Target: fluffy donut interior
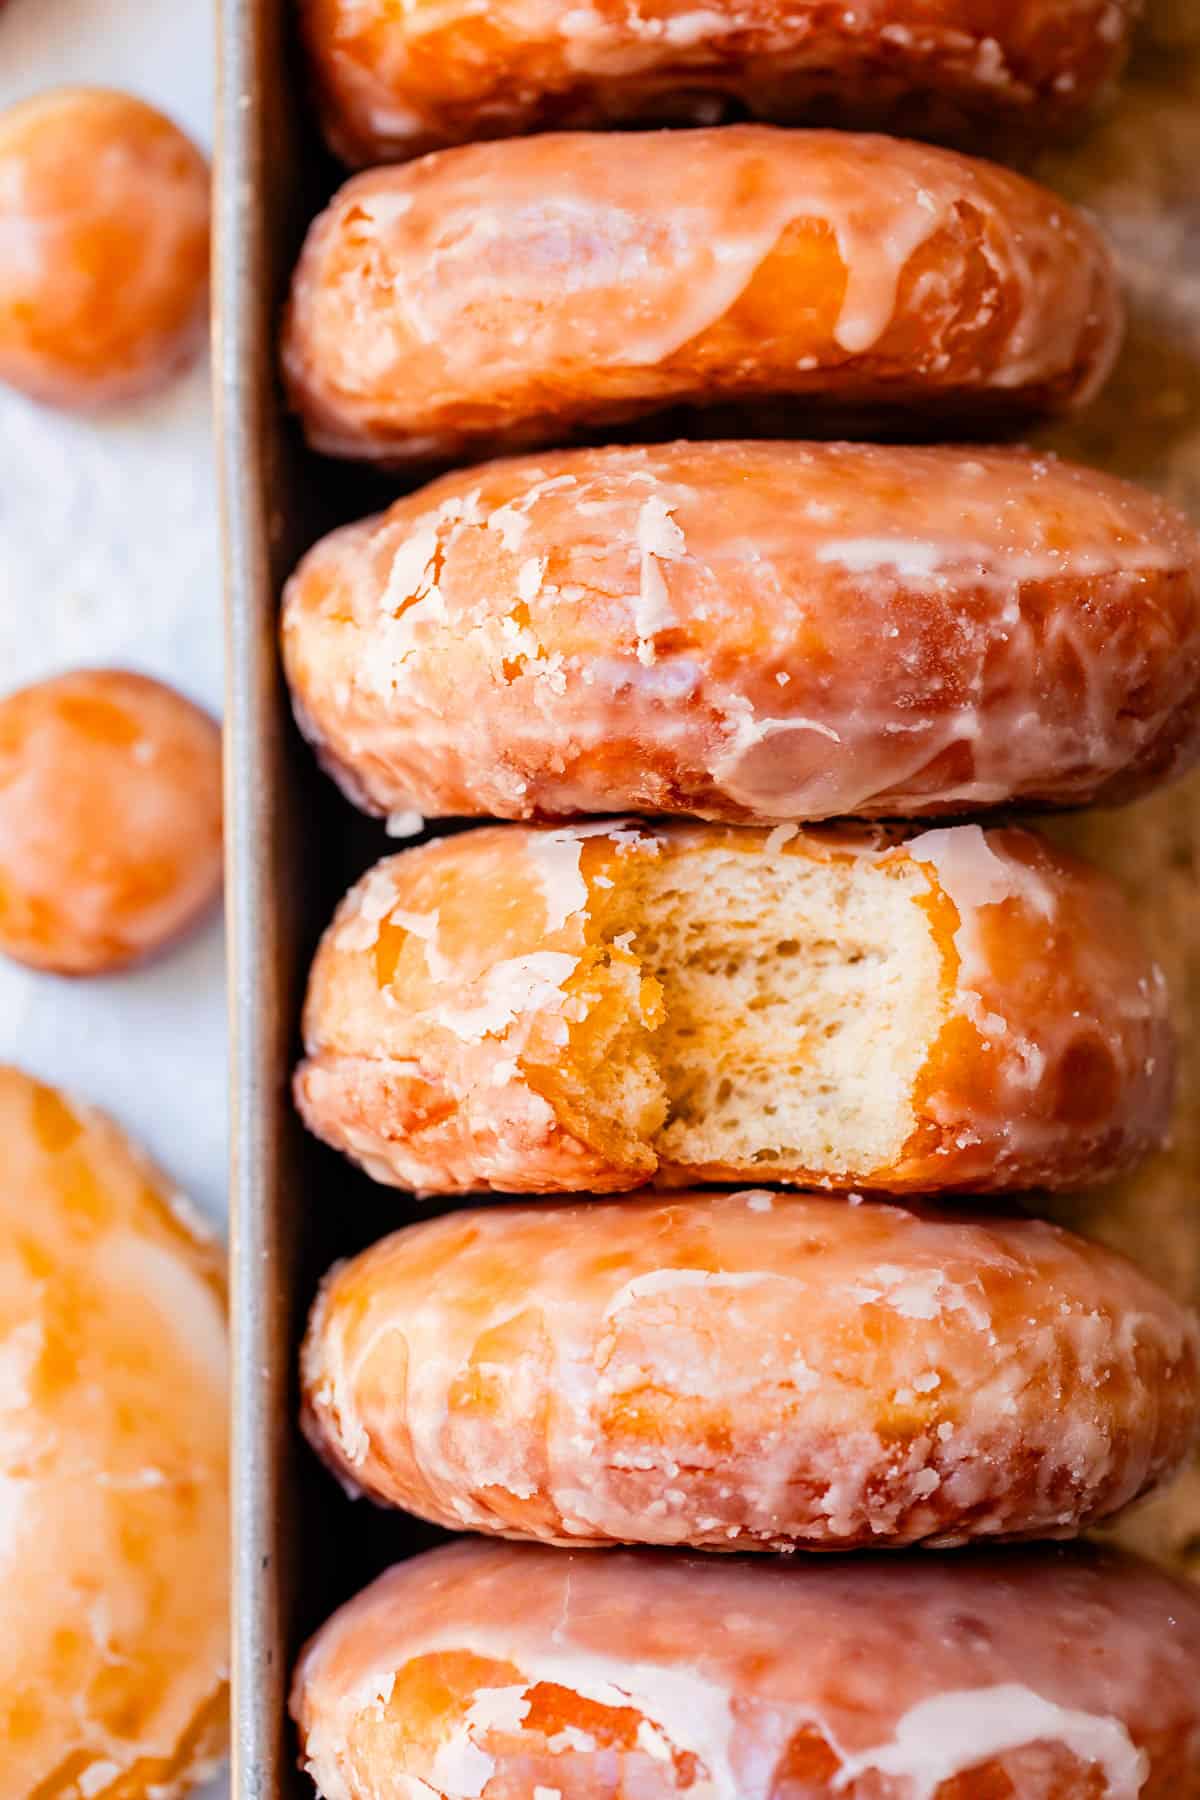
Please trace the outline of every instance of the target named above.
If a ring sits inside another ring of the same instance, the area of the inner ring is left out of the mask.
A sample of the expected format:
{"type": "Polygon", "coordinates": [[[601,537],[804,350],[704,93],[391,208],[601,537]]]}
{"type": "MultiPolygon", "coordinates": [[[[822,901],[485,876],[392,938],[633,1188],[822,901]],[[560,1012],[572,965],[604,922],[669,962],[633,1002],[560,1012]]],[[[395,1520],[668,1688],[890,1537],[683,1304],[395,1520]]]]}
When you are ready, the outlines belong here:
{"type": "Polygon", "coordinates": [[[603,949],[586,978],[589,1004],[582,1034],[572,1033],[572,1049],[584,1051],[592,1102],[669,1164],[804,1167],[833,1174],[879,1167],[896,1158],[914,1127],[913,1086],[942,1020],[941,961],[928,916],[917,902],[927,886],[911,864],[877,868],[867,863],[705,849],[655,860],[608,895],[593,891],[592,917],[603,949]]]}

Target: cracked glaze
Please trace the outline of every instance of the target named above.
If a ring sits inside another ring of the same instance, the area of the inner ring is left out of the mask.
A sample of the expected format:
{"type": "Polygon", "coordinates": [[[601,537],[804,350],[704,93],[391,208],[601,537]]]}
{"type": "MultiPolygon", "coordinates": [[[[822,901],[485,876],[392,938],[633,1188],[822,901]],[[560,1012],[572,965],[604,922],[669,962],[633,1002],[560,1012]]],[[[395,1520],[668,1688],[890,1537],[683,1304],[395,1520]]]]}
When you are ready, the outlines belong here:
{"type": "Polygon", "coordinates": [[[379,813],[524,818],[629,810],[751,821],[946,814],[1010,804],[1077,805],[1127,799],[1188,767],[1200,748],[1200,537],[1162,500],[1108,476],[1022,451],[738,442],[579,451],[499,463],[447,477],[317,544],[288,584],[282,642],[298,719],[350,796],[379,813]]]}
{"type": "Polygon", "coordinates": [[[907,835],[874,827],[744,829],[606,822],[564,828],[486,827],[429,843],[380,862],[347,896],[323,940],[311,972],[304,1022],[307,1056],[295,1075],[297,1101],[308,1126],[386,1183],[432,1193],[618,1191],[647,1183],[761,1179],[762,1167],[668,1164],[643,1140],[602,1131],[572,1061],[572,1031],[587,1024],[587,1003],[574,979],[596,949],[593,915],[614,885],[635,880],[638,861],[715,849],[748,857],[799,858],[900,872],[920,869],[927,887],[918,897],[942,961],[940,1020],[912,1089],[913,1129],[893,1163],[831,1171],[771,1161],[771,1179],[795,1185],[911,1191],[1070,1188],[1127,1166],[1162,1141],[1170,1111],[1174,1059],[1163,977],[1142,946],[1125,899],[1109,879],[1028,831],[961,826],[907,835]],[[385,922],[390,949],[382,966],[378,943],[385,922]]]}
{"type": "Polygon", "coordinates": [[[1200,1783],[1200,1604],[1194,1590],[1140,1561],[1087,1549],[769,1564],[615,1551],[602,1556],[467,1541],[397,1565],[335,1614],[302,1655],[292,1695],[308,1768],[327,1800],[364,1800],[383,1792],[410,1800],[666,1800],[677,1793],[701,1800],[962,1800],[1018,1793],[1025,1800],[1168,1800],[1200,1783]]]}
{"type": "Polygon", "coordinates": [[[655,1199],[460,1212],[398,1232],[329,1274],[313,1312],[303,1357],[306,1431],[333,1468],[362,1491],[447,1526],[569,1543],[631,1542],[713,1549],[943,1545],[985,1537],[1070,1535],[1125,1505],[1180,1464],[1200,1423],[1200,1345],[1195,1320],[1128,1262],[1051,1225],[1025,1218],[989,1219],[804,1195],[706,1192],[655,1199]]]}

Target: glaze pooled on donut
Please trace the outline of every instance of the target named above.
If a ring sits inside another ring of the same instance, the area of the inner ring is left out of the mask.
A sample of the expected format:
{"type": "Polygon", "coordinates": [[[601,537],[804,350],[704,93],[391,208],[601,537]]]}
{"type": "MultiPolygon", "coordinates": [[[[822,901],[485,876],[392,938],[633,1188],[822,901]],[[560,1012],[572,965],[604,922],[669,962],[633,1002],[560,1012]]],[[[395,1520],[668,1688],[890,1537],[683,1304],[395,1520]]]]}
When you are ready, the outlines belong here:
{"type": "Polygon", "coordinates": [[[399,1563],[333,1615],[299,1661],[292,1698],[306,1768],[327,1800],[368,1800],[391,1793],[446,1800],[479,1794],[489,1800],[668,1800],[677,1794],[739,1800],[1172,1800],[1200,1785],[1200,1596],[1143,1561],[1087,1549],[757,1563],[643,1552],[577,1553],[466,1541],[399,1563]]]}
{"type": "Polygon", "coordinates": [[[960,812],[1003,805],[1078,805],[1127,799],[1190,765],[1200,744],[1200,538],[1187,520],[1158,498],[1108,476],[1025,451],[738,442],[585,450],[503,462],[445,477],[374,518],[337,530],[310,551],[287,588],[283,650],[299,721],[346,792],[375,812],[527,818],[628,810],[750,822],[960,812]]]}
{"type": "Polygon", "coordinates": [[[1105,377],[1118,345],[1121,315],[1111,257],[1093,227],[1058,197],[1001,167],[893,138],[743,127],[616,137],[569,133],[452,150],[351,179],[311,228],[293,282],[282,351],[290,396],[316,449],[388,463],[468,458],[495,449],[553,441],[671,407],[787,399],[795,426],[816,410],[931,420],[1016,418],[1063,411],[1089,398],[1105,377]]]}
{"type": "Polygon", "coordinates": [[[13,1068],[0,1067],[0,1369],[0,1494],[3,1500],[4,1577],[0,1600],[0,1785],[11,1800],[173,1800],[214,1772],[227,1740],[228,1611],[227,1372],[223,1254],[203,1236],[169,1183],[111,1121],[13,1068]]]}
{"type": "Polygon", "coordinates": [[[991,1219],[802,1195],[704,1192],[657,1198],[456,1212],[400,1231],[331,1271],[312,1314],[302,1362],[307,1434],[334,1470],[364,1493],[446,1526],[570,1544],[640,1543],[719,1550],[949,1545],[980,1538],[1069,1536],[1119,1510],[1180,1465],[1200,1427],[1200,1339],[1194,1319],[1122,1257],[1049,1224],[1026,1218],[991,1219]]]}
{"type": "Polygon", "coordinates": [[[304,0],[301,14],[328,138],[344,159],[357,165],[394,161],[475,139],[620,123],[715,123],[726,109],[780,122],[886,126],[920,136],[965,137],[983,132],[1040,136],[1076,122],[1113,81],[1125,56],[1135,11],[1124,0],[875,0],[705,0],[583,0],[580,5],[541,0],[415,0],[398,8],[384,0],[304,0]]]}
{"type": "Polygon", "coordinates": [[[1160,1142],[1170,1116],[1172,1046],[1162,977],[1142,946],[1127,905],[1110,880],[1027,832],[965,826],[906,835],[873,828],[647,826],[612,820],[558,829],[496,825],[433,841],[380,862],[347,896],[320,945],[310,979],[296,1097],[308,1125],[384,1182],[425,1191],[610,1192],[658,1183],[765,1181],[896,1191],[1066,1188],[1123,1168],[1160,1142]]]}

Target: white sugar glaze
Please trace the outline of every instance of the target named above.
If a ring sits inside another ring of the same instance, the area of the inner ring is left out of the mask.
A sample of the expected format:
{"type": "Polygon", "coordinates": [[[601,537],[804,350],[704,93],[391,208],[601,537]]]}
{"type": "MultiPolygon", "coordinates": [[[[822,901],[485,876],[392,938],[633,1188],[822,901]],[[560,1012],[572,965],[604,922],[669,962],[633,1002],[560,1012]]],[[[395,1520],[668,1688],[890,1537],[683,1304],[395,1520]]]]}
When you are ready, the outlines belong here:
{"type": "Polygon", "coordinates": [[[1027,1220],[987,1222],[816,1198],[739,1193],[467,1213],[397,1234],[330,1277],[313,1318],[303,1359],[310,1436],[364,1491],[444,1523],[553,1539],[702,1545],[885,1544],[1031,1532],[1053,1535],[1126,1502],[1179,1454],[1197,1420],[1196,1324],[1128,1266],[1054,1228],[1027,1220]]]}
{"type": "Polygon", "coordinates": [[[842,445],[725,444],[585,452],[501,465],[446,480],[318,546],[292,582],[284,612],[284,649],[303,724],[353,791],[381,812],[416,800],[426,812],[557,813],[639,808],[763,820],[955,811],[1018,800],[1073,804],[1137,788],[1187,767],[1200,741],[1200,541],[1183,517],[1139,489],[1051,459],[1007,451],[955,452],[842,445]],[[519,592],[521,570],[533,565],[539,584],[519,592]]]}
{"type": "Polygon", "coordinates": [[[1100,1767],[1104,1771],[1106,1800],[1137,1800],[1151,1769],[1148,1756],[1135,1748],[1124,1725],[1115,1719],[1068,1709],[1048,1702],[1026,1687],[1012,1682],[991,1688],[947,1692],[917,1705],[900,1719],[891,1743],[844,1758],[832,1791],[843,1791],[861,1774],[871,1770],[907,1780],[911,1800],[933,1800],[941,1783],[1000,1754],[1032,1743],[1059,1742],[1083,1763],[1100,1767]]]}
{"type": "MultiPolygon", "coordinates": [[[[1062,1087],[1076,1055],[1114,1057],[1146,1089],[1171,1080],[1168,1067],[1154,1068],[1154,1058],[1170,1058],[1166,1046],[1152,1043],[1167,1012],[1166,982],[1160,966],[1147,960],[1139,980],[1117,987],[1103,974],[1104,951],[1084,934],[1074,934],[1051,870],[1032,833],[988,833],[974,825],[926,831],[907,840],[907,855],[933,872],[938,889],[954,906],[958,919],[953,939],[956,962],[948,1012],[972,1023],[992,1062],[987,1097],[977,1093],[970,1132],[1007,1146],[1000,1154],[1036,1161],[1056,1140],[1063,1121],[1048,1096],[1062,1087]],[[1022,983],[996,973],[1004,959],[998,945],[1017,918],[1033,935],[1045,964],[1043,993],[1053,992],[1066,936],[1073,937],[1073,1006],[1063,1000],[1039,1013],[1019,998],[1022,983]]],[[[958,1130],[965,1124],[958,1100],[939,1091],[935,1082],[926,1102],[929,1115],[958,1130]]]]}
{"type": "Polygon", "coordinates": [[[750,128],[745,155],[717,157],[703,186],[686,179],[692,152],[686,141],[656,140],[661,182],[677,195],[668,222],[651,226],[650,242],[667,253],[647,264],[646,178],[638,155],[609,156],[603,141],[567,140],[582,164],[578,191],[548,192],[546,162],[534,156],[473,161],[456,184],[454,164],[440,163],[435,216],[423,217],[420,187],[399,214],[389,193],[377,213],[370,193],[352,190],[357,227],[366,234],[402,224],[413,233],[413,249],[388,265],[398,315],[417,341],[444,356],[447,382],[472,374],[477,347],[460,322],[494,303],[495,264],[500,258],[510,279],[504,302],[521,322],[507,341],[497,337],[491,375],[497,381],[521,376],[531,360],[561,353],[563,321],[544,301],[547,259],[563,255],[563,293],[572,306],[572,358],[600,363],[658,365],[722,317],[740,297],[771,250],[794,220],[816,220],[832,231],[849,276],[834,334],[837,344],[852,354],[869,350],[891,323],[900,273],[914,253],[945,220],[954,195],[924,186],[920,157],[873,154],[869,172],[837,160],[755,156],[757,134],[750,128]],[[608,314],[616,295],[629,294],[627,331],[615,341],[608,314]],[[511,261],[514,242],[523,246],[521,258],[511,261]]]}
{"type": "MultiPolygon", "coordinates": [[[[661,240],[671,247],[647,280],[644,177],[635,154],[606,170],[603,197],[546,194],[545,167],[500,168],[492,182],[475,177],[440,210],[437,232],[410,261],[397,263],[391,274],[397,310],[414,339],[444,356],[448,382],[473,374],[477,347],[461,330],[461,320],[493,304],[496,261],[509,265],[514,240],[525,248],[504,301],[522,321],[499,352],[490,374],[495,381],[522,376],[532,359],[548,359],[562,351],[563,320],[543,302],[547,258],[579,249],[564,272],[564,293],[572,303],[572,358],[604,365],[658,365],[714,324],[733,306],[793,221],[818,220],[833,232],[849,278],[833,332],[844,351],[860,355],[875,345],[892,320],[901,270],[948,216],[949,200],[934,196],[904,165],[880,157],[872,162],[870,182],[852,178],[833,160],[804,172],[764,162],[756,189],[747,201],[747,163],[722,157],[702,189],[683,186],[661,240]],[[636,290],[627,334],[615,342],[606,312],[616,294],[636,290]]],[[[396,220],[390,205],[376,216],[369,198],[354,201],[366,229],[396,220]]],[[[1014,382],[1026,379],[1024,357],[1014,382]]]]}
{"type": "MultiPolygon", "coordinates": [[[[505,1689],[481,1691],[458,1732],[441,1745],[430,1770],[432,1786],[416,1780],[415,1788],[452,1800],[479,1800],[497,1770],[499,1758],[480,1746],[491,1727],[514,1733],[529,1709],[528,1690],[539,1683],[553,1683],[603,1707],[636,1710],[644,1715],[639,1744],[659,1763],[682,1750],[697,1758],[703,1773],[686,1790],[690,1800],[771,1800],[773,1788],[761,1782],[740,1780],[730,1765],[730,1742],[735,1730],[730,1694],[711,1684],[633,1661],[619,1665],[608,1679],[609,1665],[576,1653],[568,1656],[552,1651],[526,1663],[528,1683],[505,1689]]],[[[903,1783],[904,1800],[933,1800],[940,1784],[1014,1750],[1037,1744],[1060,1744],[1081,1762],[1104,1770],[1104,1800],[1137,1800],[1151,1769],[1147,1754],[1136,1749],[1125,1726],[1116,1719],[1056,1706],[1018,1683],[948,1692],[918,1704],[899,1720],[891,1743],[844,1757],[828,1791],[839,1795],[869,1771],[903,1783]]],[[[425,1656],[452,1649],[504,1661],[503,1638],[494,1633],[427,1642],[420,1650],[425,1656]]],[[[309,1736],[306,1766],[322,1793],[338,1800],[338,1776],[331,1789],[323,1784],[335,1746],[309,1736]]],[[[561,1748],[588,1753],[600,1748],[587,1732],[571,1730],[561,1748]]],[[[372,1703],[371,1689],[347,1700],[347,1711],[372,1703]]],[[[767,1728],[763,1748],[780,1753],[767,1728]]]]}
{"type": "Polygon", "coordinates": [[[462,148],[353,178],[312,228],[298,268],[285,332],[284,359],[293,397],[315,445],[337,452],[404,460],[484,444],[561,439],[575,424],[634,416],[669,404],[806,393],[886,407],[989,394],[1007,409],[1053,410],[1085,399],[1107,372],[1118,337],[1119,311],[1110,263],[1099,239],[1076,212],[1010,172],[917,144],[882,137],[733,126],[714,132],[672,132],[620,139],[585,133],[462,148]]]}
{"type": "Polygon", "coordinates": [[[312,1774],[329,1797],[364,1800],[379,1772],[356,1721],[375,1714],[382,1734],[375,1753],[399,1761],[408,1792],[464,1799],[481,1777],[484,1797],[551,1790],[661,1800],[682,1792],[697,1800],[765,1800],[787,1786],[792,1746],[822,1742],[831,1760],[807,1778],[814,1794],[869,1793],[873,1800],[932,1800],[937,1783],[978,1769],[1032,1794],[1046,1778],[1048,1752],[1063,1794],[1132,1800],[1170,1773],[1194,1780],[1200,1757],[1194,1665],[1200,1643],[1200,1617],[1194,1592],[1138,1562],[1078,1553],[758,1566],[615,1554],[602,1558],[465,1543],[391,1571],[336,1615],[304,1654],[293,1698],[312,1774]],[[399,1671],[434,1703],[422,1725],[386,1710],[399,1671]],[[447,1674],[457,1654],[480,1658],[492,1675],[450,1675],[450,1688],[422,1687],[424,1660],[442,1656],[447,1674]],[[447,1745],[468,1785],[443,1789],[434,1782],[434,1767],[447,1745]],[[533,1696],[558,1692],[558,1730],[532,1723],[533,1696]]]}

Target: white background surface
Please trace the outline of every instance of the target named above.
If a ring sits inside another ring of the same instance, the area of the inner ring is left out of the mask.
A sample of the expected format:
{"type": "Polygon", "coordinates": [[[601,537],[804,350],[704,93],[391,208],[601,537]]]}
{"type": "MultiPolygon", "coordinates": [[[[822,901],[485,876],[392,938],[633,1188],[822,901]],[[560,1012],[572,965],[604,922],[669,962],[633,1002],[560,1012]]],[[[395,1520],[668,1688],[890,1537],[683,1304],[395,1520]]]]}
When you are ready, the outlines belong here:
{"type": "MultiPolygon", "coordinates": [[[[217,522],[206,369],[198,368],[150,404],[85,421],[39,409],[0,388],[0,692],[65,667],[102,663],[134,667],[170,681],[219,713],[222,653],[217,522]]],[[[21,970],[0,960],[0,1060],[14,1062],[113,1111],[222,1229],[226,1211],[226,1074],[222,934],[218,920],[152,967],[110,979],[70,982],[21,970]]],[[[210,151],[213,86],[213,29],[208,0],[0,0],[0,106],[59,82],[88,82],[130,89],[165,110],[210,151]]],[[[221,1782],[204,1793],[213,1800],[227,1791],[221,1782]]]]}
{"type": "MultiPolygon", "coordinates": [[[[0,692],[62,668],[93,663],[126,665],[167,679],[216,712],[220,710],[222,654],[216,508],[206,369],[199,367],[150,403],[91,419],[50,412],[0,389],[0,692]]],[[[114,1111],[207,1211],[224,1218],[226,1118],[223,975],[220,924],[218,920],[156,964],[114,978],[70,981],[24,971],[0,960],[0,1058],[14,1061],[114,1111]]],[[[129,88],[162,107],[210,149],[213,76],[212,31],[207,0],[5,0],[0,7],[0,105],[58,82],[83,80],[129,88]]]]}

